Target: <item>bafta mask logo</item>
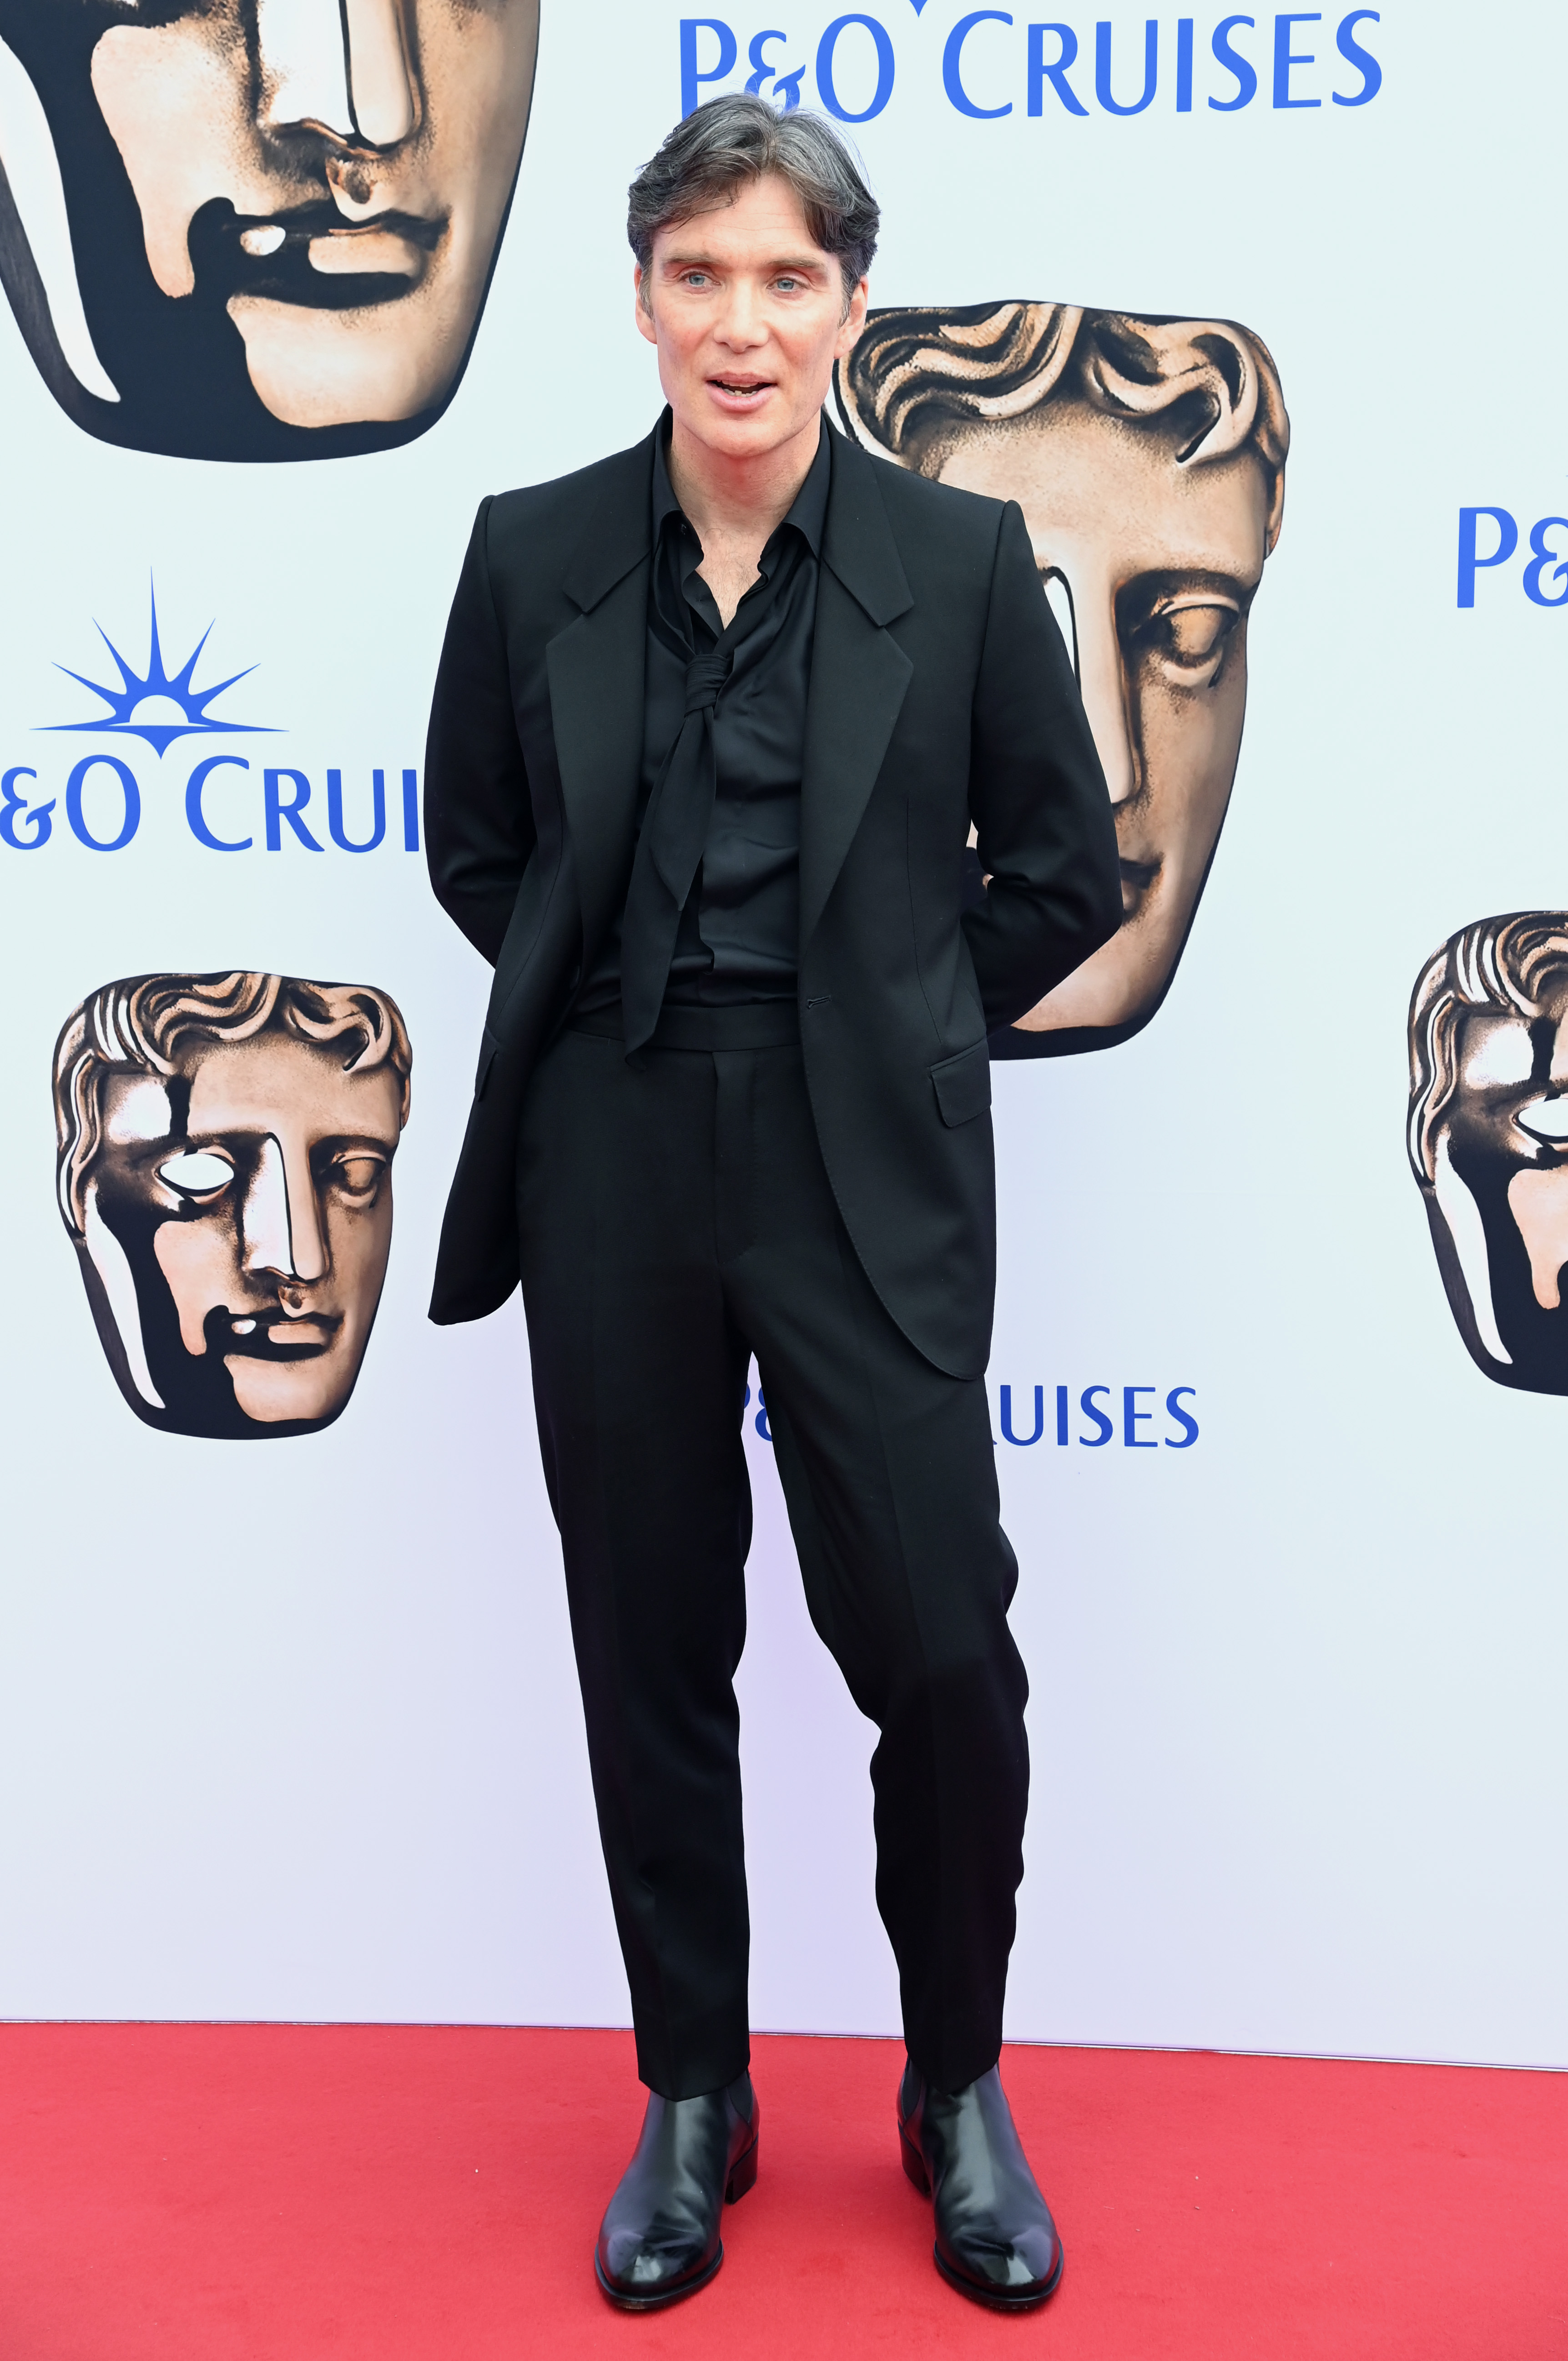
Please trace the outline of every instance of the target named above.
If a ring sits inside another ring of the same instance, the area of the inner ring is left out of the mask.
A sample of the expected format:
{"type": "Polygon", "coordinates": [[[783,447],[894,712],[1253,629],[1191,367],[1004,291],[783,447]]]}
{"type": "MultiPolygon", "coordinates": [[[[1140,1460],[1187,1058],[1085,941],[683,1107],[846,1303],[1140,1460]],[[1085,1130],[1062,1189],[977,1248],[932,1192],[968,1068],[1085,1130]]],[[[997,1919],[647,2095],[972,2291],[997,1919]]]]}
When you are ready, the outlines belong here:
{"type": "Polygon", "coordinates": [[[1056,1054],[1122,1041],[1149,1021],[1169,986],[1198,906],[1231,795],[1245,711],[1247,615],[1280,528],[1288,424],[1274,361],[1257,337],[1230,322],[1144,318],[1052,304],[1015,302],[971,307],[873,311],[861,342],[839,367],[836,391],[846,427],[869,448],[926,476],[1021,504],[1051,601],[1065,631],[1115,808],[1124,917],[1119,934],[1020,1021],[1006,1041],[1014,1055],[1056,1054]]]}
{"type": "Polygon", "coordinates": [[[188,1434],[232,1439],[291,1435],[327,1425],[346,1407],[363,1360],[386,1272],[392,1225],[391,1164],[408,1113],[411,1055],[403,1020],[381,991],[255,972],[139,976],[104,985],[72,1014],[57,1042],[54,1067],[59,1206],[76,1249],[100,1339],[126,1403],[150,1426],[188,1434]]]}
{"type": "Polygon", "coordinates": [[[0,124],[7,126],[0,184],[0,276],[35,362],[59,403],[84,429],[111,443],[181,456],[241,461],[334,457],[405,444],[431,426],[456,389],[477,325],[521,159],[534,78],[539,0],[0,0],[0,124]],[[68,237],[55,235],[62,191],[68,237]]]}
{"type": "Polygon", "coordinates": [[[1501,1385],[1540,1392],[1568,1395],[1568,1316],[1561,1294],[1568,1239],[1568,912],[1526,912],[1478,921],[1452,937],[1427,964],[1413,992],[1409,1024],[1411,1087],[1407,1147],[1421,1191],[1449,1304],[1476,1366],[1501,1385]]]}

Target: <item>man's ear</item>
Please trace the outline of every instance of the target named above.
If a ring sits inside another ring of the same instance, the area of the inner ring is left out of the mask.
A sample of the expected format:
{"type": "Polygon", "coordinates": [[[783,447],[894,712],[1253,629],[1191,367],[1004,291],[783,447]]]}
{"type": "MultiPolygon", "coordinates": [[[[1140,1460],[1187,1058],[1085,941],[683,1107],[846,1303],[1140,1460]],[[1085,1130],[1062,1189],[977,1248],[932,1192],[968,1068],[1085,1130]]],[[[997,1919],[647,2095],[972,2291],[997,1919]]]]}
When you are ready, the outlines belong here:
{"type": "Polygon", "coordinates": [[[639,333],[651,344],[657,344],[657,335],[647,289],[644,270],[641,265],[635,265],[633,277],[634,290],[634,317],[639,333]]]}
{"type": "Polygon", "coordinates": [[[861,277],[849,297],[835,345],[835,359],[840,361],[846,357],[859,341],[864,330],[869,304],[869,279],[861,277]]]}

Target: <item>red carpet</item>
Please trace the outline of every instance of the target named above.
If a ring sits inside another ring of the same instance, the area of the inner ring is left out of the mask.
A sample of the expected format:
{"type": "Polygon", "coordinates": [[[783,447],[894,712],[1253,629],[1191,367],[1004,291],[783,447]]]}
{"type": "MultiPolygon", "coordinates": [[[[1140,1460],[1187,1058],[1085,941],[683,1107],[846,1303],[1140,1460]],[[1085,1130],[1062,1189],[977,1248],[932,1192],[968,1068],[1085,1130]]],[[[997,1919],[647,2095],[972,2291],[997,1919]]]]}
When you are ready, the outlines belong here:
{"type": "Polygon", "coordinates": [[[1060,2361],[1553,2361],[1568,2356],[1568,2076],[1144,2053],[1016,2048],[1003,2061],[1014,2109],[1063,2230],[1068,2259],[1061,2292],[1040,2314],[1000,2320],[953,2295],[933,2272],[927,2213],[902,2179],[891,2120],[899,2051],[888,2043],[761,2039],[754,2069],[765,2113],[759,2186],[726,2216],[727,2263],[709,2290],[665,2313],[613,2314],[594,2289],[588,2257],[599,2212],[632,2143],[641,2107],[626,2035],[540,2030],[153,2026],[0,2027],[0,2361],[519,2361],[519,2356],[969,2355],[1030,2348],[1060,2361]]]}

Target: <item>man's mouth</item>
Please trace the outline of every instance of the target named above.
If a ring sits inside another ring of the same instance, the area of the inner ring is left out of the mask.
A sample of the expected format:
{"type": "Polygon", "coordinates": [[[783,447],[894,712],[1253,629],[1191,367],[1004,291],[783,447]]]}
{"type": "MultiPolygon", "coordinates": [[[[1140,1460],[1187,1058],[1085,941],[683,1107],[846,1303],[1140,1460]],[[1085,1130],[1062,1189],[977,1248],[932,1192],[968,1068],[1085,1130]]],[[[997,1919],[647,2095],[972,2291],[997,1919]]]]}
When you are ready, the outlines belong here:
{"type": "Polygon", "coordinates": [[[754,403],[775,388],[773,380],[744,375],[734,376],[715,374],[709,377],[707,382],[722,398],[732,403],[749,401],[754,403]]]}
{"type": "Polygon", "coordinates": [[[200,296],[224,306],[237,294],[321,309],[356,309],[400,300],[421,283],[448,225],[445,217],[429,219],[391,209],[351,223],[331,201],[317,202],[269,216],[240,215],[227,200],[214,200],[198,210],[189,227],[189,246],[200,296]]]}

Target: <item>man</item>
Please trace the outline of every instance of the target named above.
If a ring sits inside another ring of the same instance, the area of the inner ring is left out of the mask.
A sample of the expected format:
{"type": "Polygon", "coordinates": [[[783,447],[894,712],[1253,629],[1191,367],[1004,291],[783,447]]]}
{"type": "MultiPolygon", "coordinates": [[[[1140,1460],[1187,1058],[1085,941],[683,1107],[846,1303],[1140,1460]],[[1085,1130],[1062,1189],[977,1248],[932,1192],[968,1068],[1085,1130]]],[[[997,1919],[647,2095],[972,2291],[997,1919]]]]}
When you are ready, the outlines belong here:
{"type": "Polygon", "coordinates": [[[54,1064],[59,1207],[76,1248],[100,1339],[126,1403],[149,1426],[194,1435],[254,1440],[316,1431],[345,1408],[362,1366],[388,1264],[392,1227],[391,1163],[408,1116],[411,1053],[400,1013],[385,993],[258,972],[137,976],[103,986],[71,1014],[58,1040],[54,1064]]]}
{"type": "Polygon", "coordinates": [[[599,1822],[650,2100],[639,2148],[603,2219],[595,2268],[611,2300],[639,2308],[690,2293],[719,2266],[719,2208],[755,2178],[760,2115],[748,2075],[747,1919],[733,1675],[742,1647],[750,1504],[740,1427],[750,1357],[755,1353],[813,1620],[881,1737],[873,1760],[879,1905],[898,1960],[908,2061],[897,2105],[905,2170],[935,2197],[938,2264],[963,2291],[1009,2306],[1042,2301],[1061,2268],[1054,2225],[1019,2146],[996,2070],[1027,1784],[1024,1671],[1004,1620],[1017,1570],[1001,1526],[984,1384],[995,1261],[987,1027],[1012,1022],[1111,935],[1120,917],[1114,835],[1102,774],[1018,511],[887,467],[823,424],[832,370],[862,327],[878,213],[852,161],[825,124],[741,96],[711,101],[675,129],[630,192],[638,329],[656,348],[669,410],[646,442],[570,478],[483,503],[458,589],[435,693],[427,771],[432,873],[444,906],[497,968],[467,1134],[443,1235],[433,1317],[480,1317],[522,1280],[544,1468],[561,1532],[599,1822]],[[964,910],[971,815],[989,890],[964,910]]]}
{"type": "Polygon", "coordinates": [[[0,159],[17,178],[14,207],[0,172],[0,278],[49,390],[79,425],[110,442],[184,456],[246,461],[332,457],[403,444],[426,430],[452,397],[472,342],[521,159],[534,77],[539,0],[171,0],[131,9],[109,0],[0,0],[0,37],[23,64],[47,110],[70,219],[74,269],[61,269],[49,236],[28,240],[25,154],[0,159]]]}

